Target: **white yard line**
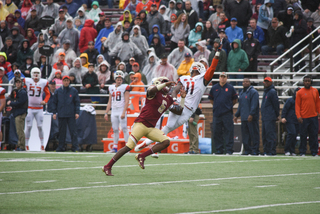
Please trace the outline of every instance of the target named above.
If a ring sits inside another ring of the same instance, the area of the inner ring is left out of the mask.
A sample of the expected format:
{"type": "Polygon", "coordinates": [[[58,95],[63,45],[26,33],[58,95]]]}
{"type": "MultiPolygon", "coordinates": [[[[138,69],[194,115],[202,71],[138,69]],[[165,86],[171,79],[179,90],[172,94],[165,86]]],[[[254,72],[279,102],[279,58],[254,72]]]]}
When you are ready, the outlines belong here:
{"type": "Polygon", "coordinates": [[[204,187],[209,186],[216,186],[221,184],[205,184],[203,185],[197,185],[200,186],[204,187]]]}
{"type": "Polygon", "coordinates": [[[313,189],[320,189],[320,187],[316,187],[313,189]]]}
{"type": "MultiPolygon", "coordinates": [[[[154,164],[145,164],[146,167],[161,166],[168,166],[185,165],[189,165],[208,164],[215,164],[234,163],[242,163],[261,162],[281,161],[290,161],[294,160],[295,162],[295,159],[261,159],[259,160],[253,160],[233,161],[219,161],[199,162],[180,163],[154,164]]],[[[37,172],[55,171],[74,170],[91,169],[100,168],[103,166],[96,166],[94,167],[79,167],[69,168],[53,169],[33,170],[12,171],[0,171],[0,174],[17,173],[37,172]]],[[[115,167],[125,168],[132,167],[137,167],[137,164],[133,165],[116,165],[112,167],[115,167]]]]}
{"type": "Polygon", "coordinates": [[[255,206],[240,208],[229,209],[221,210],[203,211],[196,212],[192,212],[178,213],[181,214],[195,214],[212,213],[226,212],[239,211],[250,210],[257,209],[266,208],[282,206],[299,205],[309,204],[313,204],[320,203],[320,201],[305,201],[307,202],[302,202],[284,203],[275,204],[265,205],[255,206]]]}
{"type": "Polygon", "coordinates": [[[263,186],[256,186],[254,187],[260,188],[273,187],[278,186],[276,185],[265,185],[263,186]]]}
{"type": "Polygon", "coordinates": [[[107,181],[102,181],[104,182],[88,182],[88,184],[96,184],[107,183],[107,181]]]}
{"type": "Polygon", "coordinates": [[[0,195],[24,194],[40,192],[50,192],[57,191],[78,190],[83,189],[104,188],[123,187],[138,186],[153,185],[166,184],[183,183],[196,182],[211,181],[230,180],[243,179],[258,178],[279,177],[293,176],[310,175],[316,175],[320,174],[320,172],[314,172],[310,173],[297,173],[285,174],[269,175],[253,176],[233,177],[219,178],[207,179],[187,180],[166,181],[162,182],[141,183],[135,183],[119,184],[115,185],[99,186],[76,187],[65,188],[55,189],[33,190],[29,191],[13,192],[8,192],[0,193],[0,195]]]}
{"type": "Polygon", "coordinates": [[[44,181],[36,181],[32,183],[47,183],[56,182],[56,180],[46,180],[44,181]]]}

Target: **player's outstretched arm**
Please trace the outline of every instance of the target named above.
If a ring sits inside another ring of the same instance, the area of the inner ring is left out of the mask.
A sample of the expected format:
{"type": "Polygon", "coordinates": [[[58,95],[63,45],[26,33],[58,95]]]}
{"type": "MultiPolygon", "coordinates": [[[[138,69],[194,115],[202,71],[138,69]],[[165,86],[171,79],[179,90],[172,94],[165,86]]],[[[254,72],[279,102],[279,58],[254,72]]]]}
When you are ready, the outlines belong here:
{"type": "Polygon", "coordinates": [[[206,72],[204,76],[204,85],[207,86],[210,82],[211,81],[213,76],[219,60],[220,52],[221,51],[217,51],[215,54],[215,55],[212,61],[211,65],[206,72]]]}
{"type": "Polygon", "coordinates": [[[181,115],[183,111],[185,98],[186,96],[186,91],[184,87],[183,86],[180,90],[181,99],[180,104],[181,105],[176,104],[174,104],[168,109],[173,113],[179,115],[181,115]]]}
{"type": "Polygon", "coordinates": [[[152,86],[147,89],[147,98],[153,98],[156,94],[157,92],[161,90],[165,87],[167,86],[169,87],[174,84],[176,83],[172,81],[168,82],[166,82],[158,85],[156,86],[152,86]]]}

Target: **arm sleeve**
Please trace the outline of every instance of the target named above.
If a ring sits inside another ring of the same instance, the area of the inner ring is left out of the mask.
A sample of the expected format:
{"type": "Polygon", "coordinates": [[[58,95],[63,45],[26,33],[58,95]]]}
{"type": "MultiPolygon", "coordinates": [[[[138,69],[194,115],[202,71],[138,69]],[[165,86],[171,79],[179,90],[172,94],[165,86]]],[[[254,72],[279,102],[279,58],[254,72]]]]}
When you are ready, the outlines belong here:
{"type": "Polygon", "coordinates": [[[253,116],[254,115],[258,113],[257,111],[259,111],[259,95],[257,91],[256,90],[252,97],[251,104],[251,108],[249,109],[251,109],[249,113],[249,115],[253,116]]]}
{"type": "Polygon", "coordinates": [[[217,59],[213,58],[211,65],[206,72],[204,76],[204,79],[208,81],[212,81],[211,80],[214,74],[216,68],[219,61],[219,59],[217,59]]]}
{"type": "Polygon", "coordinates": [[[75,91],[74,101],[75,109],[75,113],[78,114],[80,113],[80,100],[77,90],[76,92],[76,88],[74,91],[75,91]]]}
{"type": "Polygon", "coordinates": [[[275,90],[274,90],[272,94],[273,94],[272,103],[273,106],[275,111],[276,117],[279,117],[279,104],[278,97],[275,90]]]}
{"type": "Polygon", "coordinates": [[[49,100],[51,95],[49,91],[48,84],[48,82],[46,86],[44,89],[45,96],[44,100],[47,104],[49,100]]]}

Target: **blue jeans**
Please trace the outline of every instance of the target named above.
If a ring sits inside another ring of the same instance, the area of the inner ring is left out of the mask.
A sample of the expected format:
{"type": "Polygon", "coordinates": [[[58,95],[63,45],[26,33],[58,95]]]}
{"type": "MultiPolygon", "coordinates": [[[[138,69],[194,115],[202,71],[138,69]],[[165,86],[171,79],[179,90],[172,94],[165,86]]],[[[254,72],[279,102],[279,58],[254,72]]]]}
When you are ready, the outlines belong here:
{"type": "Polygon", "coordinates": [[[59,144],[57,150],[58,151],[64,151],[65,142],[66,138],[67,130],[67,126],[68,126],[72,142],[72,151],[78,151],[79,149],[77,135],[77,129],[75,117],[73,116],[74,117],[64,118],[58,118],[59,122],[59,144]]]}
{"type": "Polygon", "coordinates": [[[246,154],[252,154],[257,155],[260,153],[259,150],[260,137],[259,132],[259,121],[257,120],[255,120],[251,122],[245,121],[241,121],[241,126],[242,138],[243,144],[245,151],[246,154]]]}
{"type": "Polygon", "coordinates": [[[315,117],[307,118],[303,118],[303,122],[300,127],[300,136],[301,140],[299,150],[300,154],[305,154],[307,149],[307,135],[309,135],[309,145],[312,156],[313,155],[317,154],[318,150],[318,128],[319,124],[318,122],[318,118],[317,116],[315,117]]]}
{"type": "Polygon", "coordinates": [[[262,121],[262,137],[263,143],[264,153],[268,155],[276,155],[276,143],[277,139],[276,132],[276,121],[272,120],[270,121],[262,121]]]}
{"type": "Polygon", "coordinates": [[[285,152],[295,153],[295,146],[297,141],[296,140],[297,135],[299,132],[299,124],[289,123],[287,121],[286,126],[287,132],[287,136],[285,146],[285,152]]]}
{"type": "Polygon", "coordinates": [[[217,153],[218,152],[223,153],[224,151],[224,142],[225,144],[226,152],[232,154],[233,152],[234,138],[234,129],[233,118],[233,114],[230,112],[218,117],[214,116],[213,115],[212,131],[214,135],[214,141],[217,153]]]}
{"type": "Polygon", "coordinates": [[[275,49],[275,47],[271,47],[267,45],[262,46],[261,49],[262,55],[268,55],[268,53],[276,51],[279,56],[283,53],[284,49],[284,45],[283,44],[279,44],[275,49]]]}

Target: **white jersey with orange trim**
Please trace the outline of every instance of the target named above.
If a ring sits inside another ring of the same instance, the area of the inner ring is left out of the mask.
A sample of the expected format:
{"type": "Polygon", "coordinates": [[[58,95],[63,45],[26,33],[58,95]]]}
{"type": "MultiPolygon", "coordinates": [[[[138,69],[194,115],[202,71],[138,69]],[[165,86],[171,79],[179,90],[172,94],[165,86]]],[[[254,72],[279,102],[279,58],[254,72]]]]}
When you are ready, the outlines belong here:
{"type": "Polygon", "coordinates": [[[205,85],[204,84],[204,77],[205,73],[201,74],[200,74],[194,77],[188,76],[181,76],[178,80],[184,87],[187,93],[187,96],[186,96],[184,105],[192,111],[194,112],[197,108],[205,91],[207,86],[205,85]]]}
{"type": "Polygon", "coordinates": [[[43,109],[43,105],[39,104],[43,101],[42,96],[44,92],[46,95],[44,102],[45,100],[47,103],[50,97],[50,93],[48,87],[48,81],[44,79],[41,79],[37,82],[36,82],[31,78],[25,78],[24,80],[25,84],[28,94],[28,108],[33,109],[43,109]]]}
{"type": "MultiPolygon", "coordinates": [[[[5,88],[1,87],[0,88],[0,100],[4,99],[4,103],[5,101],[5,95],[6,91],[5,88]]],[[[2,110],[0,113],[0,133],[1,131],[2,117],[2,110]]],[[[1,141],[3,139],[0,139],[0,143],[1,141]]]]}
{"type": "Polygon", "coordinates": [[[116,85],[111,85],[109,88],[109,92],[112,103],[112,112],[122,112],[125,104],[125,95],[124,95],[126,91],[130,91],[130,86],[127,84],[122,84],[118,87],[114,86],[116,85]]]}

